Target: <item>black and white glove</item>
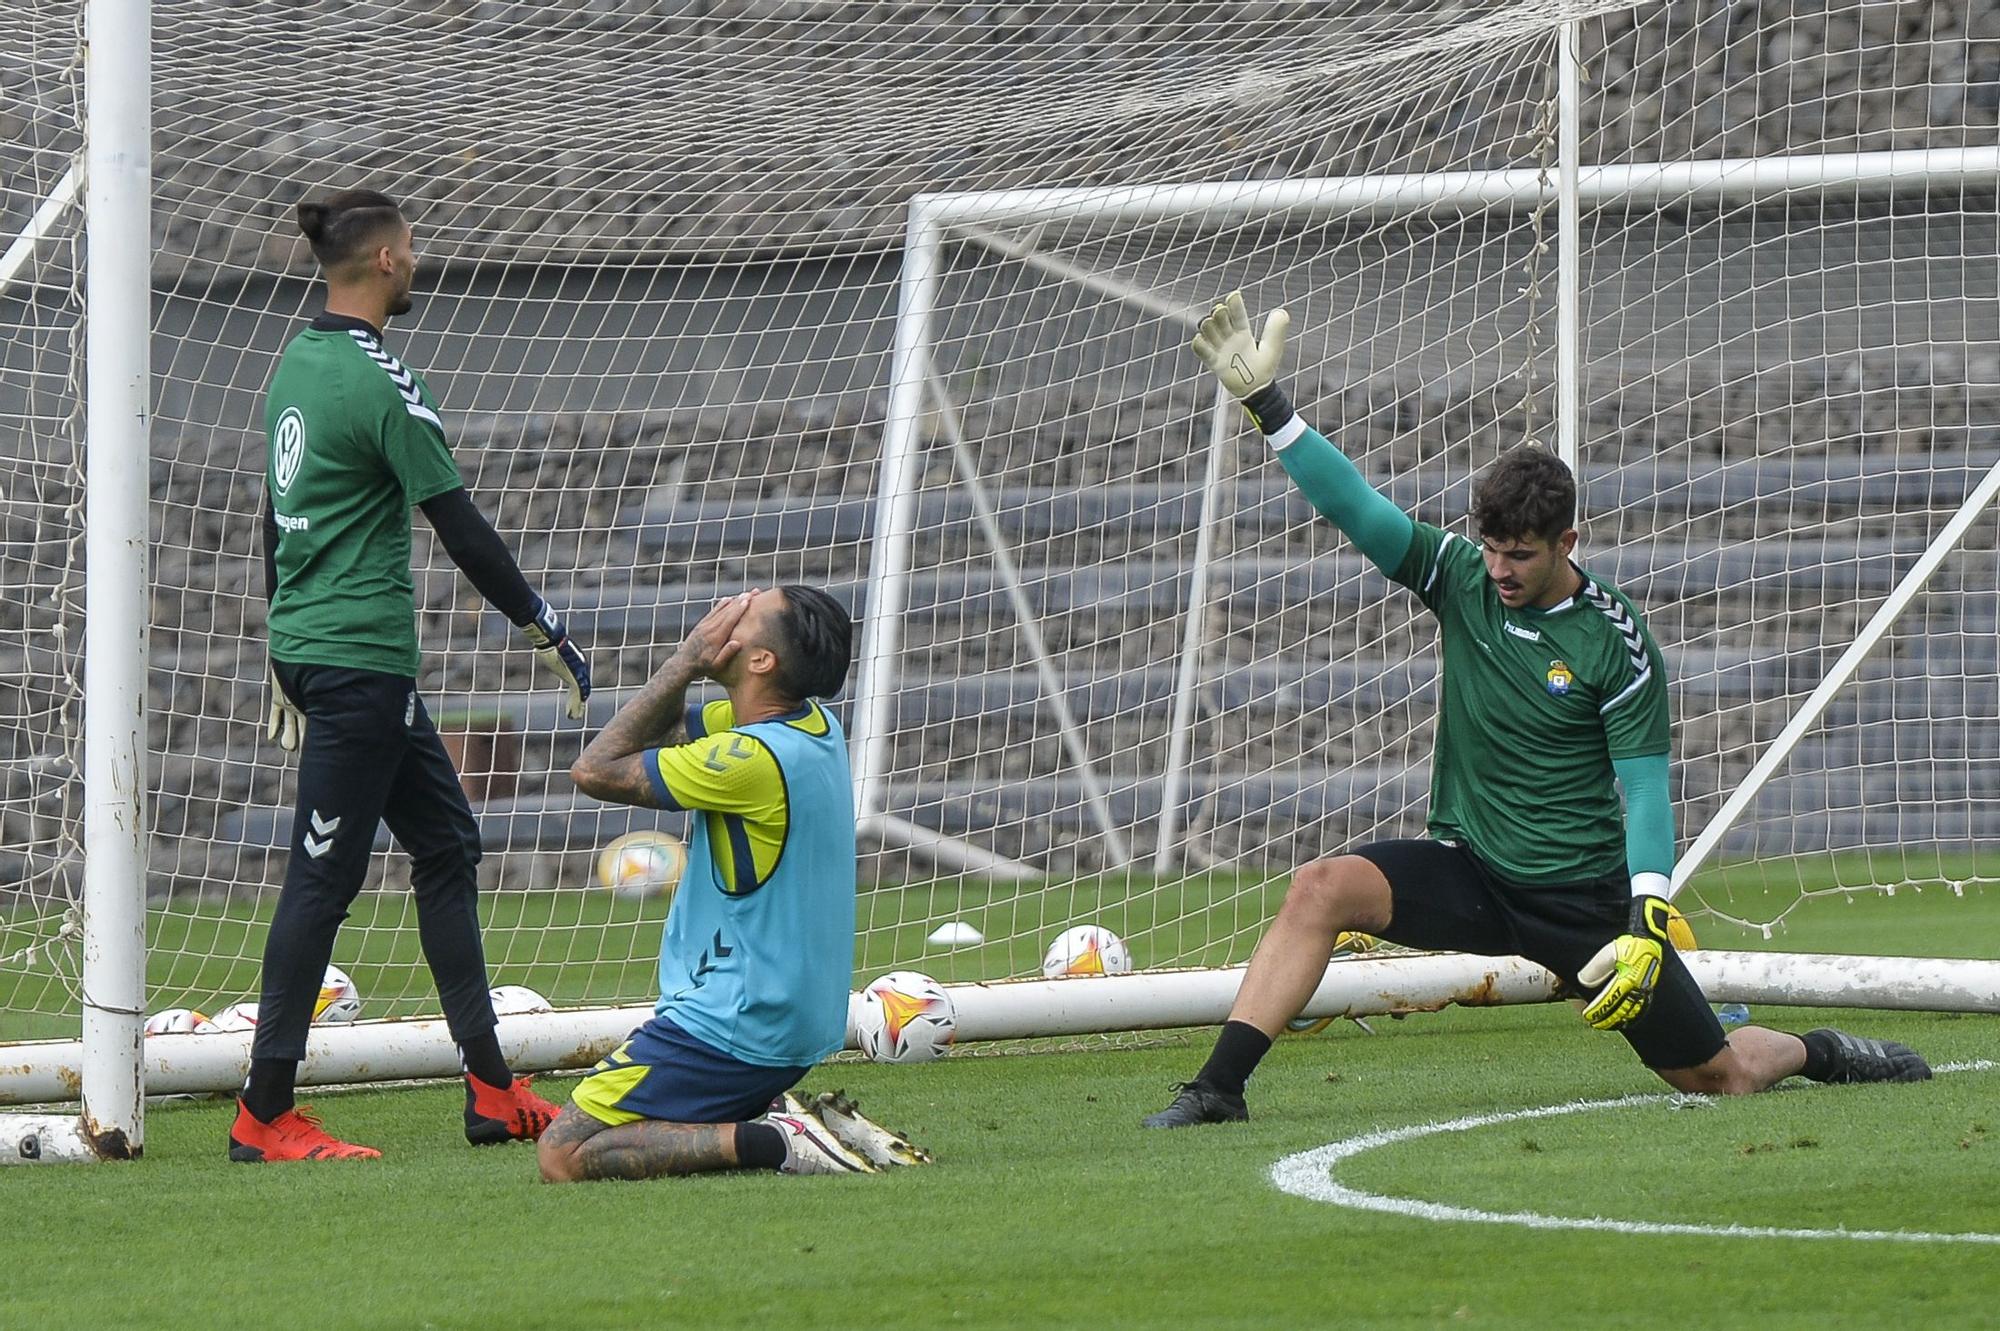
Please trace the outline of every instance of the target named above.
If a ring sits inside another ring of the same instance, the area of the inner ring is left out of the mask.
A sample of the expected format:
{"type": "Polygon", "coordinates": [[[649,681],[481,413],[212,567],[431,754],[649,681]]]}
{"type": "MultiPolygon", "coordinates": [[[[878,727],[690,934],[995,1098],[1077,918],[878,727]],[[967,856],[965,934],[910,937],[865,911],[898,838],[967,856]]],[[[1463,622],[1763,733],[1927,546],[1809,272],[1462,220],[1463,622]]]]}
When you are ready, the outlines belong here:
{"type": "Polygon", "coordinates": [[[585,715],[585,703],[591,692],[591,681],[588,663],[569,635],[565,625],[546,602],[537,598],[534,617],[521,628],[541,664],[556,676],[567,691],[566,712],[570,719],[581,720],[585,715]]]}

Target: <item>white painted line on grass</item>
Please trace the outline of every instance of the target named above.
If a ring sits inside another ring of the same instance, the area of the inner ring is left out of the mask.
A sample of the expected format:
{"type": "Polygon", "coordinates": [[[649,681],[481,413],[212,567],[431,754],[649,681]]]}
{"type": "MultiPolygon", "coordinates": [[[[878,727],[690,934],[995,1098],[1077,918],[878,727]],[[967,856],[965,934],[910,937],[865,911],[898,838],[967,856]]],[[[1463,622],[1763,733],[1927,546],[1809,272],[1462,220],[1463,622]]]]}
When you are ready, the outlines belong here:
{"type": "MultiPolygon", "coordinates": [[[[1332,1174],[1343,1161],[1381,1147],[1420,1138],[1499,1125],[1600,1110],[1628,1108],[1688,1099],[1674,1094],[1656,1093],[1560,1104],[1376,1131],[1282,1158],[1271,1169],[1271,1180],[1281,1191],[1310,1200],[1356,1209],[1430,1220],[1508,1225],[1543,1230],[1580,1230],[1641,1235],[1699,1235],[1721,1237],[1867,1240],[1912,1243],[2000,1244],[2000,1233],[1795,1228],[1730,1224],[1704,1224],[1558,1216],[1529,1211],[1501,1212],[1373,1193],[1341,1184],[1332,1174]]],[[[1936,1074],[1996,1070],[2000,1062],[1975,1060],[1935,1067],[1936,1074]]]]}

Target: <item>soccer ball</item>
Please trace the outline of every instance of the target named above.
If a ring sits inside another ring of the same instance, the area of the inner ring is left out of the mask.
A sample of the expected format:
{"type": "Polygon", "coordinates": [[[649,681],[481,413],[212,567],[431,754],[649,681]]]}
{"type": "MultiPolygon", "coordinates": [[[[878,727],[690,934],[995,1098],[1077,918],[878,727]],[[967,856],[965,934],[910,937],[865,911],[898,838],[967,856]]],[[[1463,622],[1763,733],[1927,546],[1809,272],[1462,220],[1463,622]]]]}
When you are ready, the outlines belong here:
{"type": "Polygon", "coordinates": [[[607,845],[597,858],[596,871],[600,885],[622,896],[643,898],[671,893],[678,885],[686,864],[687,852],[681,841],[668,833],[655,830],[639,830],[622,835],[607,845]]]}
{"type": "Polygon", "coordinates": [[[1066,930],[1053,941],[1045,954],[1042,964],[1043,975],[1047,978],[1125,974],[1134,968],[1129,950],[1121,939],[1108,929],[1093,925],[1083,925],[1066,930]]]}
{"type": "Polygon", "coordinates": [[[321,1024],[338,1024],[350,1022],[357,1018],[361,1009],[361,998],[354,982],[342,969],[328,965],[315,1001],[312,1020],[321,1024]]]}
{"type": "Polygon", "coordinates": [[[179,1034],[200,1032],[210,1027],[212,1023],[209,1017],[197,1010],[189,1008],[172,1008],[157,1013],[148,1018],[144,1026],[145,1035],[179,1034]]]}
{"type": "Polygon", "coordinates": [[[519,985],[501,985],[490,990],[489,995],[496,1016],[504,1016],[553,1011],[552,1006],[546,998],[530,987],[519,985]]]}
{"type": "Polygon", "coordinates": [[[220,1032],[237,1032],[254,1030],[258,1022],[258,1004],[254,1002],[239,1002],[226,1007],[216,1014],[207,1030],[220,1032]]]}
{"type": "Polygon", "coordinates": [[[882,976],[863,989],[855,999],[854,1022],[858,1047],[869,1059],[880,1062],[911,1063],[930,1061],[943,1055],[956,1038],[956,1011],[950,996],[934,978],[916,971],[898,971],[882,976]]]}

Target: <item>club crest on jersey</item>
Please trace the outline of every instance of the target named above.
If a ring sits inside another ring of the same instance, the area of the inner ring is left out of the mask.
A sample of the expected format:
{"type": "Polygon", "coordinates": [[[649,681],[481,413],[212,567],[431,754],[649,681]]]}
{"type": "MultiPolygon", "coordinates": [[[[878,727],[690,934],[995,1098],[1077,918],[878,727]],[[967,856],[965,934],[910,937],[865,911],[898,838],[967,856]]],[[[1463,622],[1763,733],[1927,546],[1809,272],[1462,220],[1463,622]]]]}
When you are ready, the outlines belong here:
{"type": "Polygon", "coordinates": [[[1574,678],[1573,673],[1563,660],[1551,660],[1546,676],[1546,687],[1551,696],[1565,697],[1570,691],[1574,678]]]}
{"type": "Polygon", "coordinates": [[[274,480],[280,494],[286,493],[298,474],[303,458],[305,446],[305,423],[302,414],[296,406],[286,408],[279,418],[274,431],[274,451],[275,455],[274,480]]]}

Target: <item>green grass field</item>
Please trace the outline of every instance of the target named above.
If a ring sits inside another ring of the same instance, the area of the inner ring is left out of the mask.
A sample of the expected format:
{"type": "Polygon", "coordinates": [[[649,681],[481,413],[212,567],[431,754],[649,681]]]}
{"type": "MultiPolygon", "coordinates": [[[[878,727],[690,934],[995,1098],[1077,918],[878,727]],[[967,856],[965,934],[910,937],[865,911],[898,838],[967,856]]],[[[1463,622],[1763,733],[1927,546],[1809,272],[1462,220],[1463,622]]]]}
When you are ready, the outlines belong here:
{"type": "MultiPolygon", "coordinates": [[[[168,1327],[291,1323],[353,1327],[1069,1325],[1666,1326],[1992,1326],[2000,1312],[2000,1246],[1538,1230],[1354,1211],[1278,1192],[1269,1175],[1279,1158],[1365,1132],[1659,1089],[1623,1049],[1559,1006],[1426,1014],[1281,1041],[1252,1085],[1253,1123],[1159,1135],[1135,1126],[1205,1056],[1209,1032],[1139,1048],[1009,1057],[964,1056],[912,1069],[842,1062],[814,1073],[807,1088],[847,1087],[874,1114],[935,1150],[935,1167],[855,1180],[741,1176],[558,1188],[537,1183],[528,1148],[470,1149],[458,1137],[456,1088],[381,1089],[316,1096],[332,1128],[387,1152],[378,1164],[244,1168],[222,1158],[231,1107],[224,1100],[157,1104],[148,1115],[146,1159],[136,1165],[8,1170],[0,1178],[15,1224],[0,1286],[0,1327],[168,1327]]],[[[2000,1233],[2000,1071],[1961,1071],[1921,1086],[1798,1089],[1682,1110],[1656,1103],[1401,1141],[1346,1162],[1339,1180],[1379,1194],[1489,1210],[1665,1223],[2000,1233]]],[[[1989,956],[2000,937],[2000,891],[1810,900],[1772,943],[1709,926],[1707,945],[1989,956]]],[[[1909,1040],[1939,1063],[2000,1058],[2000,1025],[1991,1018],[1758,1010],[1756,1020],[1793,1029],[1829,1022],[1909,1040]]]]}

